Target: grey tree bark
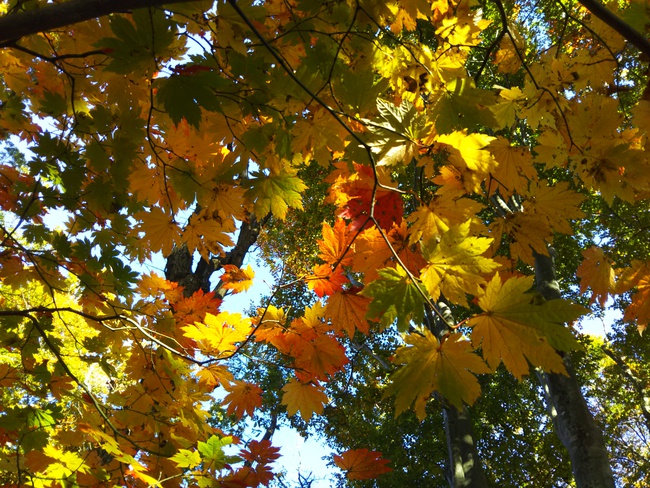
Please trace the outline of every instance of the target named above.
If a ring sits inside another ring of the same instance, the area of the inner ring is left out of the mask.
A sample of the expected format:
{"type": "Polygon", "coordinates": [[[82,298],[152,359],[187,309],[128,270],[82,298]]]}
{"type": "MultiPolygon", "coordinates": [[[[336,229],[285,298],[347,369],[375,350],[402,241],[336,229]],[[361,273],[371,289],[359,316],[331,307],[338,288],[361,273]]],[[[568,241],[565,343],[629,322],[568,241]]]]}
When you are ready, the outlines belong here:
{"type": "MultiPolygon", "coordinates": [[[[461,410],[443,401],[443,420],[448,450],[448,467],[446,475],[450,488],[487,488],[488,484],[476,446],[470,412],[465,406],[461,410]]],[[[453,330],[449,327],[455,323],[450,309],[445,302],[438,302],[438,310],[444,318],[434,317],[432,313],[427,313],[427,322],[433,333],[439,338],[453,330]]]]}
{"type": "MultiPolygon", "coordinates": [[[[576,484],[580,488],[614,488],[615,484],[608,454],[601,431],[596,424],[580,389],[570,357],[561,353],[568,375],[538,372],[538,377],[542,385],[547,403],[547,407],[557,435],[568,451],[576,484]]],[[[553,248],[549,248],[550,257],[535,253],[535,267],[537,290],[548,301],[561,298],[554,262],[555,252],[553,248]]]]}

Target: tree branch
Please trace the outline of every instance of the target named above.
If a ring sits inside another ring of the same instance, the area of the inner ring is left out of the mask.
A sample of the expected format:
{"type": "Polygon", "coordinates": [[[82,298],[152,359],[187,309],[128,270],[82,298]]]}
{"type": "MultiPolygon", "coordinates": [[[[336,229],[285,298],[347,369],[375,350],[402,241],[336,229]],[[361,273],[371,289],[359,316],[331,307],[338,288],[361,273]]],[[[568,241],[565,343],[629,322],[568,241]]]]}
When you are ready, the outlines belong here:
{"type": "Polygon", "coordinates": [[[72,0],[59,4],[50,4],[41,8],[11,14],[0,17],[0,47],[6,47],[22,37],[63,27],[114,13],[149,7],[160,7],[165,4],[184,3],[196,0],[72,0]]]}
{"type": "Polygon", "coordinates": [[[578,1],[595,16],[617,32],[638,49],[650,60],[650,41],[640,33],[608,9],[598,0],[580,0],[578,1]]]}

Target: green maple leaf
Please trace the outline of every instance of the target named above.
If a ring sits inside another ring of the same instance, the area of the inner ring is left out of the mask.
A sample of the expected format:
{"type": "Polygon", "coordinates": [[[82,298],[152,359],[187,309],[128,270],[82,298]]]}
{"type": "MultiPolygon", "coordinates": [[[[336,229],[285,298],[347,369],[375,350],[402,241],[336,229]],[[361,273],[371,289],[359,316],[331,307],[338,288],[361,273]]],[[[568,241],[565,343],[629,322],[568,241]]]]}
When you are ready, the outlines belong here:
{"type": "Polygon", "coordinates": [[[185,449],[181,449],[169,460],[176,462],[179,468],[187,468],[192,469],[199,465],[202,461],[201,454],[197,451],[192,451],[185,449]]]}
{"type": "Polygon", "coordinates": [[[203,461],[213,463],[213,467],[217,469],[222,469],[226,463],[233,462],[237,462],[238,458],[231,456],[227,456],[223,450],[224,447],[233,443],[233,439],[230,435],[222,438],[213,435],[205,442],[199,441],[197,447],[203,461]]]}
{"type": "Polygon", "coordinates": [[[116,37],[100,39],[94,46],[105,50],[111,59],[106,69],[120,74],[130,74],[148,66],[154,68],[154,56],[164,56],[174,42],[176,36],[177,26],[161,9],[137,9],[132,13],[133,23],[124,16],[113,16],[110,21],[111,29],[116,37]]]}
{"type": "MultiPolygon", "coordinates": [[[[211,66],[206,66],[207,71],[200,71],[190,74],[175,74],[157,81],[158,90],[156,96],[157,101],[162,104],[172,120],[177,125],[184,117],[190,125],[198,128],[201,120],[202,108],[211,111],[220,111],[221,107],[220,99],[217,95],[216,91],[224,91],[232,87],[226,80],[222,79],[216,71],[211,71],[211,66]]],[[[198,63],[194,66],[204,66],[198,63]]]]}
{"type": "Polygon", "coordinates": [[[398,268],[385,268],[378,271],[380,278],[369,284],[361,293],[364,296],[373,298],[368,308],[368,318],[381,317],[382,326],[389,326],[397,319],[398,330],[402,332],[408,330],[411,320],[418,325],[423,323],[424,317],[424,300],[415,282],[407,275],[405,270],[398,268]]]}
{"type": "Polygon", "coordinates": [[[445,92],[434,105],[432,116],[435,120],[435,125],[438,133],[443,134],[450,133],[458,129],[476,129],[482,126],[493,127],[497,124],[492,112],[487,108],[495,103],[494,93],[476,88],[473,81],[465,78],[460,78],[447,83],[445,92]]]}
{"type": "Polygon", "coordinates": [[[418,333],[407,335],[405,339],[407,346],[401,347],[395,355],[394,362],[403,366],[390,377],[392,381],[385,391],[385,397],[396,393],[396,416],[407,409],[413,402],[419,420],[424,420],[426,402],[434,390],[439,392],[452,404],[461,409],[464,402],[472,405],[480,393],[480,385],[473,373],[488,373],[489,369],[478,355],[474,354],[470,343],[459,334],[454,334],[441,343],[428,329],[420,329],[418,333]]]}
{"type": "Polygon", "coordinates": [[[289,208],[302,209],[302,193],[307,187],[301,179],[288,172],[267,176],[257,173],[258,177],[252,180],[251,187],[246,193],[246,197],[253,201],[255,206],[255,214],[261,216],[266,216],[269,212],[279,219],[284,220],[289,208]]]}
{"type": "Polygon", "coordinates": [[[562,358],[555,352],[558,350],[567,351],[581,347],[564,323],[573,321],[589,311],[583,307],[560,299],[539,303],[535,294],[527,293],[533,283],[534,277],[512,277],[503,284],[498,272],[488,285],[484,295],[479,298],[478,303],[484,313],[471,318],[467,325],[473,326],[472,339],[475,348],[482,347],[484,358],[493,370],[502,362],[515,377],[520,378],[529,372],[529,363],[548,372],[566,373],[562,358]]]}

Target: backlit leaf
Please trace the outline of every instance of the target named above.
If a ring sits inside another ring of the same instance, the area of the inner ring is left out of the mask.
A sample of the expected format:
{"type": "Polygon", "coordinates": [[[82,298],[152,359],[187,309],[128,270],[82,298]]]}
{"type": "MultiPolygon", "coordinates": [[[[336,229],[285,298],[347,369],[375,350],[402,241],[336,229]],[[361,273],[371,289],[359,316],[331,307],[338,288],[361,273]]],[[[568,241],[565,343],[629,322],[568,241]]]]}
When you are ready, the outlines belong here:
{"type": "Polygon", "coordinates": [[[349,450],[339,455],[334,455],[334,462],[338,467],[346,472],[346,477],[352,480],[373,479],[378,477],[382,474],[392,471],[392,468],[385,465],[391,461],[382,458],[382,453],[375,451],[370,451],[366,449],[357,449],[355,450],[349,450]]]}
{"type": "Polygon", "coordinates": [[[511,373],[519,379],[529,372],[529,363],[548,372],[566,373],[563,362],[557,351],[568,351],[580,347],[571,332],[564,324],[575,320],[589,311],[580,306],[572,304],[560,299],[537,304],[533,294],[529,293],[534,277],[513,277],[502,283],[498,272],[488,285],[484,295],[479,298],[478,304],[484,312],[471,318],[467,324],[473,327],[471,339],[474,348],[482,347],[483,356],[490,367],[494,369],[502,362],[511,373]]]}

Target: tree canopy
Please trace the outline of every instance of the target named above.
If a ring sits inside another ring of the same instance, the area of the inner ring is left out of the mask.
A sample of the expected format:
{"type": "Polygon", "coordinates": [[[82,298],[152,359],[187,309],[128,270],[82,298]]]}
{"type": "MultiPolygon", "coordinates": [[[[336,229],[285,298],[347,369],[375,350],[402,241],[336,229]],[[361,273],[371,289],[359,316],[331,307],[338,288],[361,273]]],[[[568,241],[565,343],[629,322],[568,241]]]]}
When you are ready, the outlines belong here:
{"type": "Polygon", "coordinates": [[[0,479],[5,486],[262,486],[275,482],[273,431],[286,418],[304,430],[315,424],[341,451],[332,462],[345,473],[345,483],[403,483],[402,474],[462,486],[517,485],[531,478],[545,486],[647,484],[647,448],[634,436],[650,428],[644,331],[650,319],[650,67],[650,8],[647,1],[529,0],[176,0],[0,0],[0,314],[0,479]],[[268,297],[248,315],[225,310],[223,297],[246,291],[257,278],[243,259],[256,245],[277,278],[268,297]],[[579,337],[575,321],[610,306],[622,310],[622,319],[602,344],[579,337]],[[521,463],[520,473],[506,473],[494,464],[520,450],[545,461],[521,463]],[[259,439],[242,435],[245,418],[252,418],[267,429],[259,439]],[[531,418],[516,419],[523,405],[531,418]],[[429,453],[413,448],[426,440],[429,453]]]}

